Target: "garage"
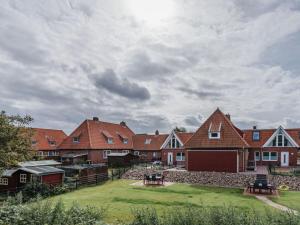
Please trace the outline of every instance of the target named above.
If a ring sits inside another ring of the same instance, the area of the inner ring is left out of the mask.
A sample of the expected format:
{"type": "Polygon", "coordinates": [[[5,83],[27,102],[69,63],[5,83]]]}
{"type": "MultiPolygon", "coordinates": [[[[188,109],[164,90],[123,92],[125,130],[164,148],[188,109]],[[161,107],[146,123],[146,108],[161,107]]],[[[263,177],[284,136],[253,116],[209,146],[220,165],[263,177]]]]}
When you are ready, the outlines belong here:
{"type": "Polygon", "coordinates": [[[237,171],[238,165],[238,157],[237,150],[225,151],[227,150],[189,150],[187,151],[188,155],[188,163],[187,163],[189,172],[190,171],[205,171],[226,172],[230,172],[235,173],[239,171],[237,171]]]}

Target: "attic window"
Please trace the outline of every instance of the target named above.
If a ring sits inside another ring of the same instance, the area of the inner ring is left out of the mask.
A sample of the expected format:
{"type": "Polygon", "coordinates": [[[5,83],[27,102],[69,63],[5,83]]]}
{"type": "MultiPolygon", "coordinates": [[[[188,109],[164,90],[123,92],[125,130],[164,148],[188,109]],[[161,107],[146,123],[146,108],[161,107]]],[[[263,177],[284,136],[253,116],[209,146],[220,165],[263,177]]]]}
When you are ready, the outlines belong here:
{"type": "Polygon", "coordinates": [[[222,123],[218,124],[219,125],[211,123],[209,127],[209,132],[208,130],[209,138],[210,139],[220,139],[220,134],[222,123]]]}
{"type": "Polygon", "coordinates": [[[123,139],[123,143],[126,144],[128,144],[128,139],[123,139]]]}
{"type": "Polygon", "coordinates": [[[113,144],[113,138],[107,138],[107,143],[109,144],[113,144]]]}
{"type": "Polygon", "coordinates": [[[50,146],[55,146],[56,144],[57,143],[53,140],[49,140],[48,142],[50,146]]]}
{"type": "Polygon", "coordinates": [[[145,142],[145,144],[150,144],[151,143],[151,139],[146,139],[145,142]]]}
{"type": "Polygon", "coordinates": [[[120,137],[122,140],[123,144],[128,144],[128,137],[122,134],[117,132],[117,133],[120,137]]]}
{"type": "Polygon", "coordinates": [[[80,138],[78,137],[73,137],[73,143],[79,143],[80,142],[80,138]]]}

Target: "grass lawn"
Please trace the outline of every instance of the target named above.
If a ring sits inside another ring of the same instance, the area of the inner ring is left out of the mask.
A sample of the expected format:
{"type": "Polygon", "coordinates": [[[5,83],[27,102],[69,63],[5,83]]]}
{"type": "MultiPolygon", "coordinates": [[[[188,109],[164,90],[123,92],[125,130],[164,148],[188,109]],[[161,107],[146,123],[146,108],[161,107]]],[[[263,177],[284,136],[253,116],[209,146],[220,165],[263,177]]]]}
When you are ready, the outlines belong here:
{"type": "Polygon", "coordinates": [[[149,207],[157,209],[161,214],[166,209],[173,207],[189,206],[194,207],[214,207],[226,205],[229,205],[241,208],[245,210],[254,208],[257,210],[263,210],[267,207],[264,204],[252,197],[242,195],[242,190],[238,189],[205,187],[183,184],[177,184],[167,187],[141,187],[129,185],[137,181],[123,180],[119,180],[115,181],[110,181],[98,186],[83,188],[73,192],[51,198],[55,200],[62,199],[67,206],[75,201],[82,205],[93,205],[99,207],[103,207],[107,208],[106,215],[106,222],[113,223],[118,220],[127,221],[131,219],[131,210],[143,207],[149,207]]]}
{"type": "Polygon", "coordinates": [[[280,192],[280,197],[278,198],[272,198],[271,200],[279,204],[285,205],[286,206],[292,209],[296,210],[300,212],[300,192],[292,191],[284,191],[280,192]]]}

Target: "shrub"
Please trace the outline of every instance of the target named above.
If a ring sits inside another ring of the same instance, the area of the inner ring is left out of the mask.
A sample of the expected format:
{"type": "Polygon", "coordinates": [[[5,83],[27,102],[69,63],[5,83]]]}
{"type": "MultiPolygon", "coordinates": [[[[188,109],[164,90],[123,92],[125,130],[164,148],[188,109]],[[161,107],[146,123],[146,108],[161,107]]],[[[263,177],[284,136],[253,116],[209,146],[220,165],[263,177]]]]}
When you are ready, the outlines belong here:
{"type": "Polygon", "coordinates": [[[65,205],[61,201],[54,203],[50,201],[42,201],[38,200],[29,204],[24,205],[20,204],[12,204],[16,202],[12,202],[6,201],[0,208],[0,225],[89,225],[104,224],[103,219],[104,211],[91,207],[81,207],[74,203],[70,208],[66,209],[65,205]]]}

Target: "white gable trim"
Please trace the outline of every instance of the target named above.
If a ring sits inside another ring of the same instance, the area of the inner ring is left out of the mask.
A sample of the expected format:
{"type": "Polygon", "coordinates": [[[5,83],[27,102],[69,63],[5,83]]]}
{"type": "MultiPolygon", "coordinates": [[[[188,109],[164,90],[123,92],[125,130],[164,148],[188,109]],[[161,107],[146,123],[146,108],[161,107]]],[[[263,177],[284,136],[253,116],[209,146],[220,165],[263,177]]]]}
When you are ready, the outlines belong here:
{"type": "Polygon", "coordinates": [[[166,148],[166,147],[171,139],[173,135],[174,135],[177,140],[180,144],[181,145],[183,146],[183,143],[182,142],[176,134],[176,133],[173,129],[172,131],[164,142],[160,148],[161,149],[166,148]]]}
{"type": "MultiPolygon", "coordinates": [[[[299,147],[299,146],[294,140],[285,130],[282,126],[279,126],[278,128],[273,134],[267,141],[263,146],[264,147],[271,147],[269,146],[273,140],[278,134],[280,130],[281,130],[283,134],[288,140],[292,145],[291,147],[299,147]]],[[[281,147],[285,147],[287,146],[283,146],[281,147]]]]}

